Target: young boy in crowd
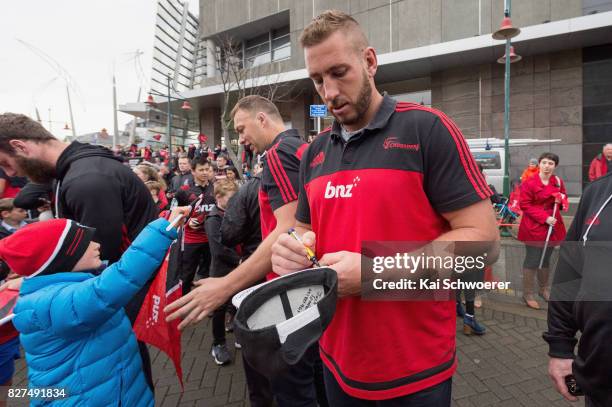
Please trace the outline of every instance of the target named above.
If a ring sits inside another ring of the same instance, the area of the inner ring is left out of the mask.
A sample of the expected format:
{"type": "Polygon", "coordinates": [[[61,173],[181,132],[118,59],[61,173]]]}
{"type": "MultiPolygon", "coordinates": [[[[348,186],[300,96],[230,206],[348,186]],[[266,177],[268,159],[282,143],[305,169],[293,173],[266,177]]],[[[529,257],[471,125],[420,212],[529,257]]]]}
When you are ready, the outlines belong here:
{"type": "Polygon", "coordinates": [[[162,218],[150,223],[137,237],[118,262],[108,267],[97,277],[87,271],[101,267],[99,244],[92,241],[94,230],[67,219],[55,219],[26,226],[0,242],[0,257],[16,273],[24,277],[15,309],[13,323],[19,332],[29,370],[28,379],[30,388],[53,388],[64,392],[64,397],[52,400],[32,399],[31,406],[54,404],[98,406],[118,405],[139,407],[154,405],[153,395],[144,377],[136,339],[130,322],[123,308],[145,284],[162,263],[168,248],[178,234],[168,226],[178,215],[188,215],[190,208],[176,207],[167,220],[162,218]]]}
{"type": "MultiPolygon", "coordinates": [[[[214,192],[216,204],[214,208],[208,215],[205,221],[205,229],[209,241],[211,256],[212,257],[210,271],[212,277],[223,277],[237,267],[240,261],[240,256],[235,250],[222,244],[221,231],[221,227],[225,210],[230,199],[238,190],[237,184],[229,179],[217,181],[214,187],[214,192]]],[[[225,330],[225,315],[227,308],[226,304],[217,309],[213,314],[212,322],[213,342],[211,353],[214,360],[217,365],[224,365],[230,363],[231,357],[226,345],[225,330]]]]}
{"type": "Polygon", "coordinates": [[[191,289],[196,272],[201,279],[209,276],[210,256],[209,242],[204,227],[204,221],[208,213],[213,209],[215,201],[213,193],[214,171],[211,165],[203,156],[191,162],[193,180],[189,184],[189,201],[192,202],[202,195],[204,200],[194,209],[194,213],[191,219],[184,229],[184,250],[182,255],[181,268],[181,278],[183,282],[183,294],[188,293],[191,289]]]}
{"type": "Polygon", "coordinates": [[[26,210],[21,208],[15,207],[13,198],[0,199],[0,216],[1,220],[0,225],[0,239],[7,237],[23,227],[27,224],[25,221],[27,214],[26,210]]]}

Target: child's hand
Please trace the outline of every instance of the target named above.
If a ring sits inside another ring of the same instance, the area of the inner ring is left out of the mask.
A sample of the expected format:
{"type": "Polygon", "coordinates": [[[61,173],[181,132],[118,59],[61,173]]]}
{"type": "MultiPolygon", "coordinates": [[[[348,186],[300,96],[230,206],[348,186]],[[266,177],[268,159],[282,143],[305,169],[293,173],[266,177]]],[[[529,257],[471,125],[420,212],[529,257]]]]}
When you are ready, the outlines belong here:
{"type": "Polygon", "coordinates": [[[183,207],[177,207],[172,210],[168,219],[171,225],[178,228],[184,223],[184,219],[188,216],[192,208],[189,206],[185,206],[183,207]]]}

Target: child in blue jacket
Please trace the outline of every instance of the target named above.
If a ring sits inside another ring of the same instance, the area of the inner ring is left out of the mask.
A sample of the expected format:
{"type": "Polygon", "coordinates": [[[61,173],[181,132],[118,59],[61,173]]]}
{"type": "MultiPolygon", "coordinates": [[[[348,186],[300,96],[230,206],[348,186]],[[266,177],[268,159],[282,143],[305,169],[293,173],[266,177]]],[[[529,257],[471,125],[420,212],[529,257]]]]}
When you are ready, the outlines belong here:
{"type": "MultiPolygon", "coordinates": [[[[110,266],[97,276],[86,271],[101,267],[99,244],[92,241],[94,230],[67,219],[55,219],[27,226],[0,242],[0,256],[14,272],[25,277],[22,284],[13,322],[20,334],[21,343],[25,351],[30,389],[52,388],[53,405],[74,406],[106,406],[115,405],[135,407],[154,405],[153,395],[146,382],[143,372],[136,339],[129,320],[123,308],[160,266],[170,245],[177,235],[174,229],[167,230],[169,220],[159,219],[150,223],[139,235],[117,263],[110,266]]],[[[182,214],[187,215],[190,208],[176,208],[170,216],[170,221],[182,214]]],[[[50,402],[39,398],[31,400],[32,407],[50,402]]]]}

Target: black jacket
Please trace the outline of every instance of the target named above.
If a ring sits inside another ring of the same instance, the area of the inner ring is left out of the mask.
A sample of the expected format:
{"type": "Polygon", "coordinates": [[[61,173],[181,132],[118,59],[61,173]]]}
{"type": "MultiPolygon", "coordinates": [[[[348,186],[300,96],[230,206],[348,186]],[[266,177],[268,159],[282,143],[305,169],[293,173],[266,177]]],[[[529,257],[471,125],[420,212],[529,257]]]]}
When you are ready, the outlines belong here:
{"type": "Polygon", "coordinates": [[[14,203],[15,207],[16,207],[28,210],[34,210],[44,205],[52,200],[53,185],[49,184],[38,184],[30,182],[23,187],[15,198],[14,203]]]}
{"type": "Polygon", "coordinates": [[[612,273],[609,268],[612,263],[612,174],[608,174],[592,183],[585,189],[573,222],[567,234],[566,241],[562,246],[558,265],[555,272],[548,311],[548,330],[543,336],[549,345],[549,353],[551,357],[574,359],[573,372],[580,387],[599,405],[612,406],[612,350],[610,338],[612,337],[612,273]],[[577,341],[576,335],[578,331],[582,332],[576,356],[574,350],[577,341]]]}
{"type": "Polygon", "coordinates": [[[223,219],[224,212],[216,206],[207,216],[205,220],[205,230],[208,237],[211,256],[211,262],[210,269],[212,277],[221,277],[226,275],[234,269],[240,263],[240,257],[234,249],[226,246],[221,243],[221,226],[223,219]]]}
{"type": "Polygon", "coordinates": [[[261,233],[259,203],[258,196],[261,179],[259,176],[255,176],[242,186],[239,190],[230,200],[226,209],[225,214],[221,228],[222,241],[225,246],[234,247],[242,243],[243,247],[242,259],[247,259],[257,248],[262,240],[261,233]]]}
{"type": "MultiPolygon", "coordinates": [[[[57,217],[72,219],[84,225],[96,228],[93,240],[100,243],[101,258],[112,263],[116,262],[131,243],[147,224],[157,218],[157,208],[147,188],[131,169],[123,164],[121,158],[115,157],[111,151],[101,146],[72,142],[60,156],[57,163],[57,181],[55,193],[55,213],[57,217]]],[[[127,315],[134,321],[149,285],[147,284],[134,298],[126,308],[127,315]]]]}
{"type": "Polygon", "coordinates": [[[174,175],[170,184],[168,184],[168,191],[174,193],[178,191],[182,186],[187,185],[193,185],[193,176],[191,172],[186,172],[188,173],[174,175]]]}
{"type": "Polygon", "coordinates": [[[84,225],[96,228],[94,240],[101,244],[101,258],[107,260],[111,263],[116,262],[124,251],[146,225],[157,217],[157,209],[150,193],[142,181],[109,150],[103,147],[73,142],[60,156],[57,163],[58,181],[56,187],[59,191],[59,199],[55,202],[56,216],[75,220],[84,225]]]}

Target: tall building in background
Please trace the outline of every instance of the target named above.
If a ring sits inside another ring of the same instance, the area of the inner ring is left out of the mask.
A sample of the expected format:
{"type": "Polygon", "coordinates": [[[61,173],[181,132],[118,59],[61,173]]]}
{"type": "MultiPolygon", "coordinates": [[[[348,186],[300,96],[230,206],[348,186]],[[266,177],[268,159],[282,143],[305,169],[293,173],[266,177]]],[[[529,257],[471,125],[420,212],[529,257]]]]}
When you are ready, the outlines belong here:
{"type": "MultiPolygon", "coordinates": [[[[179,97],[181,93],[193,88],[194,83],[199,83],[206,76],[206,52],[198,52],[199,30],[199,20],[189,9],[189,3],[178,0],[157,0],[150,89],[154,96],[155,104],[131,103],[120,106],[120,111],[133,115],[139,118],[131,130],[134,142],[155,145],[168,144],[167,129],[167,98],[158,94],[179,97]],[[141,131],[144,126],[146,132],[141,131]]],[[[199,121],[197,113],[185,112],[180,109],[181,101],[173,101],[171,105],[172,117],[172,144],[176,146],[195,142],[199,131],[199,121]]]]}

